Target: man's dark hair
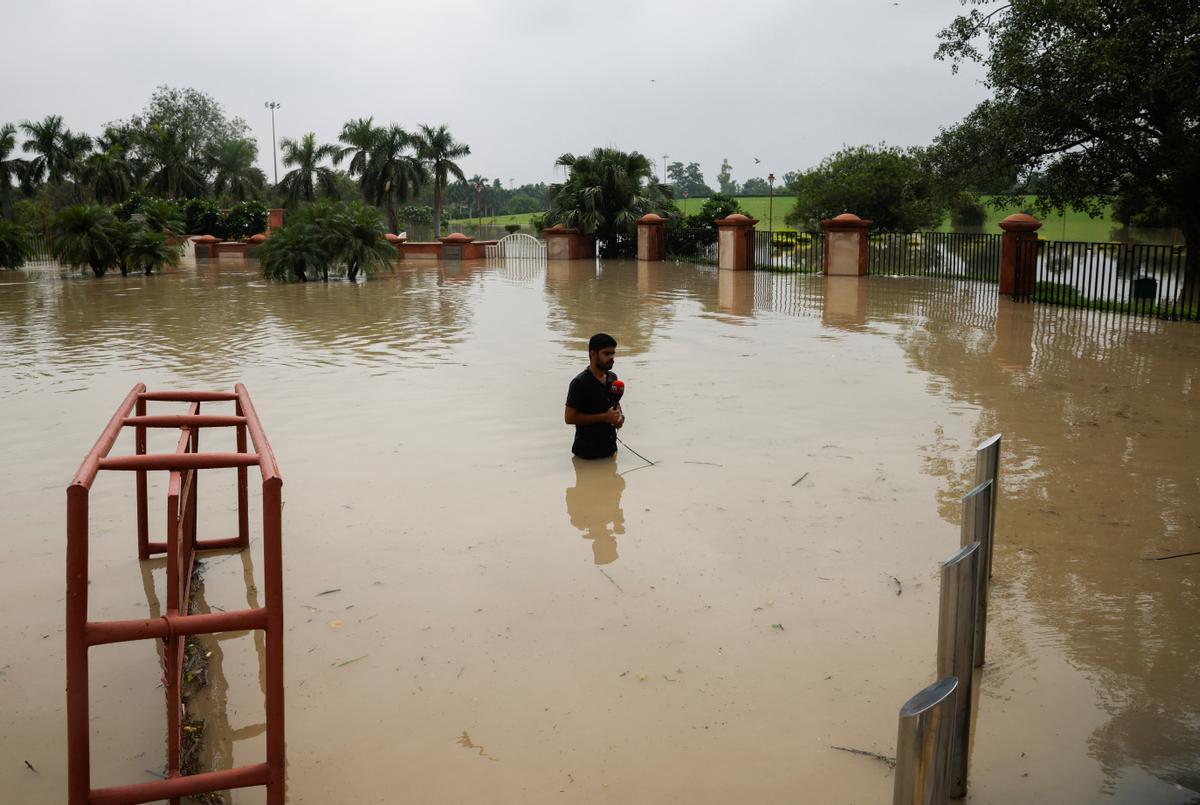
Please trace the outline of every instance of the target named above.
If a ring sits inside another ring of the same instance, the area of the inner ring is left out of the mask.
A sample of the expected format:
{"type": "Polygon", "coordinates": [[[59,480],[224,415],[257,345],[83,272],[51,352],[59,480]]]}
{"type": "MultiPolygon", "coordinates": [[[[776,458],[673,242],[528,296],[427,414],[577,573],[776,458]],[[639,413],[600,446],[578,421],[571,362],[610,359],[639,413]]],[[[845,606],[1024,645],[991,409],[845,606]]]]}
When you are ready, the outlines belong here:
{"type": "Polygon", "coordinates": [[[588,349],[589,353],[599,351],[603,349],[611,347],[615,348],[618,342],[611,336],[605,333],[598,333],[589,338],[588,349]]]}

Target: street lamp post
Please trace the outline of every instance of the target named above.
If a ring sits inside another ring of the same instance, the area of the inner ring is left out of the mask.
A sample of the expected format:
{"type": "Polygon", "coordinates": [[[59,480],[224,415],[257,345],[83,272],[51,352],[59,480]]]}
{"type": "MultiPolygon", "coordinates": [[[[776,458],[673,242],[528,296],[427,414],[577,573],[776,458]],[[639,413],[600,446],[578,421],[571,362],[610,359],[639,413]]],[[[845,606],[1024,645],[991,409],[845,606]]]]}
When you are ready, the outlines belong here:
{"type": "Polygon", "coordinates": [[[769,211],[768,234],[768,244],[773,243],[773,184],[775,180],[775,177],[773,173],[769,173],[768,177],[769,187],[769,211]]]}
{"type": "Polygon", "coordinates": [[[662,159],[661,176],[660,181],[665,184],[667,180],[667,166],[668,154],[662,155],[662,159]]]}
{"type": "Polygon", "coordinates": [[[264,108],[268,108],[271,112],[272,134],[272,149],[273,159],[274,183],[278,186],[278,176],[276,150],[275,118],[274,116],[275,110],[281,107],[280,103],[273,101],[264,102],[264,108]]]}
{"type": "Polygon", "coordinates": [[[476,201],[478,224],[478,237],[482,239],[482,210],[481,201],[482,183],[477,182],[474,187],[476,191],[476,201]]]}

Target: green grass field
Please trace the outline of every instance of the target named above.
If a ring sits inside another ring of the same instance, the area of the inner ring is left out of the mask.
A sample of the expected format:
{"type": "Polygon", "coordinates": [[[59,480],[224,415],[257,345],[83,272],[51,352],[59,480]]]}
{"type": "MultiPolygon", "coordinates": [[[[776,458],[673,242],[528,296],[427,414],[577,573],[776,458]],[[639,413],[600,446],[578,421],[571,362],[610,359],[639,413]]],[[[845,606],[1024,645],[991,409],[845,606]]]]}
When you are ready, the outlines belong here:
{"type": "MultiPolygon", "coordinates": [[[[1107,207],[1102,217],[1093,219],[1082,213],[1067,211],[1065,215],[1052,215],[1042,218],[1043,226],[1039,232],[1042,239],[1076,241],[1109,241],[1113,239],[1113,230],[1120,225],[1111,218],[1111,207],[1107,207]]],[[[759,220],[757,229],[764,231],[768,230],[768,211],[771,201],[766,197],[738,197],[738,204],[748,215],[759,220]]],[[[773,207],[773,224],[769,227],[775,231],[794,231],[793,227],[784,222],[784,216],[794,207],[794,197],[775,196],[773,207]]],[[[1021,210],[1021,205],[997,209],[986,205],[988,197],[984,196],[987,216],[981,231],[999,233],[998,222],[1007,216],[1021,210]]],[[[518,214],[485,218],[484,223],[502,226],[513,222],[528,227],[532,214],[518,214]]],[[[682,212],[695,215],[703,203],[703,199],[676,199],[676,206],[682,212]]],[[[476,219],[460,219],[451,222],[452,231],[458,228],[473,226],[476,219]]],[[[1170,233],[1155,231],[1164,242],[1171,242],[1170,233]]],[[[937,229],[941,231],[950,231],[948,217],[937,229]]],[[[1027,203],[1031,208],[1033,197],[1028,196],[1027,203]]]]}

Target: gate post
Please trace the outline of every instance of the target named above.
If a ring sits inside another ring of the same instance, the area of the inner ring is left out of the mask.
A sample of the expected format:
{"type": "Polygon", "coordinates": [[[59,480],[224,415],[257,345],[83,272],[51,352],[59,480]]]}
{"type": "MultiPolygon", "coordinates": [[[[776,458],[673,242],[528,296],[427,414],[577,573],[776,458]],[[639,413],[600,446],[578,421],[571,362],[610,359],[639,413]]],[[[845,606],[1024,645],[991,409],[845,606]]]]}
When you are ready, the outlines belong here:
{"type": "Polygon", "coordinates": [[[1007,217],[998,223],[1003,232],[1001,250],[999,280],[999,294],[1028,298],[1034,290],[1037,252],[1037,231],[1043,224],[1032,216],[1024,213],[1017,213],[1007,217]]]}
{"type": "Polygon", "coordinates": [[[754,268],[754,244],[755,226],[758,221],[740,213],[735,213],[714,222],[718,230],[718,269],[727,270],[749,270],[754,268]]]}
{"type": "Polygon", "coordinates": [[[666,219],[652,212],[637,219],[637,261],[664,261],[666,257],[666,219]]]}
{"type": "Polygon", "coordinates": [[[872,221],[862,219],[852,213],[847,212],[821,222],[824,232],[824,273],[828,276],[863,276],[867,274],[868,243],[868,230],[872,221]]]}

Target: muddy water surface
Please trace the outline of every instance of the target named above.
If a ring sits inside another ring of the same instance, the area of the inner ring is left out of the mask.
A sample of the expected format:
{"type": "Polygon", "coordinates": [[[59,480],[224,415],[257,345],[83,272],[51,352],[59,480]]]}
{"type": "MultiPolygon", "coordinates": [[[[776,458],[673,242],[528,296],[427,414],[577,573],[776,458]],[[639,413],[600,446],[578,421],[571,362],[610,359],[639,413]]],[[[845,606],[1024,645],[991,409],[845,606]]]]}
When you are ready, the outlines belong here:
{"type": "MultiPolygon", "coordinates": [[[[1150,559],[1200,549],[1199,326],[1113,319],[995,301],[993,286],[905,279],[825,282],[819,277],[726,274],[695,266],[573,262],[536,266],[410,266],[364,284],[265,285],[252,264],[223,258],[155,277],[88,279],[46,270],[0,274],[0,533],[0,785],[8,802],[64,800],[63,593],[64,485],[129,387],[250,388],[284,473],[287,718],[290,802],[887,803],[893,775],[885,763],[830,747],[893,754],[898,706],[933,678],[938,562],[958,546],[959,499],[972,486],[974,445],[995,431],[1005,434],[991,622],[972,761],[971,802],[1186,803],[1200,790],[1200,558],[1150,559]],[[601,329],[619,339],[616,370],[627,383],[625,442],[616,462],[573,463],[561,411],[569,379],[586,365],[586,337],[601,329]]],[[[93,785],[149,780],[164,767],[160,668],[151,644],[92,649],[93,785]]],[[[193,705],[206,717],[205,764],[220,768],[263,759],[261,640],[241,633],[206,642],[208,683],[193,705]]],[[[90,617],[144,617],[165,599],[162,562],[136,562],[131,478],[102,476],[94,490],[90,617]]],[[[208,557],[199,610],[261,604],[261,551],[208,557]]],[[[225,537],[235,531],[233,471],[204,476],[200,533],[225,537]]],[[[152,524],[161,529],[163,479],[155,479],[152,524]]],[[[231,802],[262,802],[260,792],[233,792],[231,802]]],[[[171,449],[169,432],[150,448],[171,449]]]]}

